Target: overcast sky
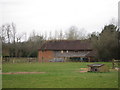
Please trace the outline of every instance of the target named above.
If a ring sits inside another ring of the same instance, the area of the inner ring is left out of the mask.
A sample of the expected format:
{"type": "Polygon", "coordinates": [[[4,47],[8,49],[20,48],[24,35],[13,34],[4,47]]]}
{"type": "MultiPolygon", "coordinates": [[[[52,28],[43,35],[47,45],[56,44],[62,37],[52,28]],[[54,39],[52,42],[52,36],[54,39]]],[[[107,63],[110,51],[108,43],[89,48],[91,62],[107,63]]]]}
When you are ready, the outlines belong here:
{"type": "Polygon", "coordinates": [[[109,24],[112,18],[115,18],[117,21],[118,15],[118,1],[120,0],[0,0],[0,6],[2,15],[0,15],[0,25],[13,22],[16,24],[18,33],[19,32],[25,32],[29,33],[33,31],[34,30],[39,33],[48,32],[52,31],[53,32],[56,30],[61,30],[61,28],[64,32],[66,30],[71,26],[77,26],[80,30],[80,28],[84,28],[87,33],[93,32],[96,31],[100,32],[104,25],[109,24]]]}

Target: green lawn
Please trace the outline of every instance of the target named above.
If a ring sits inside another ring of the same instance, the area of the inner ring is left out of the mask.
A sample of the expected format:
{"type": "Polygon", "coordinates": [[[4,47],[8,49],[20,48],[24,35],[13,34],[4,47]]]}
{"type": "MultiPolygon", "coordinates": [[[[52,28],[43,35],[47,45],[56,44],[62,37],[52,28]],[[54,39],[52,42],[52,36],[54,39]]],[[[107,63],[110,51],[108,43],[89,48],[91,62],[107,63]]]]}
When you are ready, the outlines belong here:
{"type": "MultiPolygon", "coordinates": [[[[3,64],[3,72],[39,72],[45,72],[47,73],[39,74],[18,74],[4,75],[2,76],[3,88],[118,88],[118,75],[117,71],[112,70],[112,71],[104,73],[96,73],[86,72],[82,73],[78,71],[80,71],[80,68],[87,68],[87,64],[91,64],[92,63],[70,62],[60,63],[56,62],[58,63],[28,63],[10,64],[3,64]]],[[[107,64],[110,69],[112,66],[113,65],[109,62],[104,62],[104,64],[107,64]]]]}

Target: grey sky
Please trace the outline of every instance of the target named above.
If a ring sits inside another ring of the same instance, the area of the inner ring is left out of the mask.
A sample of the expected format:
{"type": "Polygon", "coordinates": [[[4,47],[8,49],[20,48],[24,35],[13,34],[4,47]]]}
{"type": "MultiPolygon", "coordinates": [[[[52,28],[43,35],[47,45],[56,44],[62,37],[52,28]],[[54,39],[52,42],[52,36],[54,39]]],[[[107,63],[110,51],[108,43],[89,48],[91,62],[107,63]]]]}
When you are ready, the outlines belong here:
{"type": "Polygon", "coordinates": [[[109,24],[111,19],[113,18],[117,19],[118,17],[118,1],[120,0],[0,0],[0,4],[1,10],[2,15],[0,15],[0,19],[2,22],[0,21],[0,25],[13,22],[16,24],[18,33],[19,32],[25,32],[29,33],[33,31],[34,30],[39,33],[48,32],[52,31],[53,32],[56,30],[61,30],[61,28],[64,32],[66,30],[71,26],[76,26],[79,28],[83,28],[85,29],[87,33],[95,31],[101,31],[104,25],[109,24]]]}

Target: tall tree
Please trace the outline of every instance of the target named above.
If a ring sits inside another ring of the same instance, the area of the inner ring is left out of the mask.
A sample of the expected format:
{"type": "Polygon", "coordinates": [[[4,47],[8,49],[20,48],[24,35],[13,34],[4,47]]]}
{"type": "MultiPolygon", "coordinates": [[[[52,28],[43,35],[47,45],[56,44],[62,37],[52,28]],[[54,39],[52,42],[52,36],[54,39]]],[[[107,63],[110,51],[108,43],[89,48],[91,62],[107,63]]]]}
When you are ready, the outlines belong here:
{"type": "Polygon", "coordinates": [[[44,42],[44,36],[43,35],[39,35],[34,32],[33,31],[33,35],[32,33],[27,42],[27,44],[28,57],[37,57],[37,54],[38,50],[40,47],[44,42]]]}
{"type": "Polygon", "coordinates": [[[75,26],[71,26],[68,30],[65,35],[66,35],[66,39],[69,40],[81,40],[85,39],[85,36],[84,31],[86,30],[82,29],[79,29],[75,26]]]}
{"type": "Polygon", "coordinates": [[[115,58],[115,60],[118,56],[117,52],[118,54],[118,35],[117,26],[116,26],[112,24],[109,25],[106,25],[103,29],[101,33],[98,35],[92,34],[91,37],[92,39],[91,40],[95,49],[97,50],[98,54],[98,58],[103,59],[105,61],[111,60],[111,59],[115,58]]]}
{"type": "Polygon", "coordinates": [[[73,26],[71,26],[68,31],[67,33],[66,31],[66,39],[69,40],[77,40],[79,36],[78,33],[77,29],[78,31],[77,27],[73,26]]]}

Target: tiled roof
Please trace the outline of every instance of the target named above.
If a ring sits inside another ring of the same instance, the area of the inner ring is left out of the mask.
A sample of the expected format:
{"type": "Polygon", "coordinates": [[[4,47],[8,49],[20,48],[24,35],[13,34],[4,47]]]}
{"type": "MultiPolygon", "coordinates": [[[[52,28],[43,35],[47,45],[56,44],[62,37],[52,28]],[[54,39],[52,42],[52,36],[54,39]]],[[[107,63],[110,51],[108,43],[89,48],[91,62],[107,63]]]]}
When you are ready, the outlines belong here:
{"type": "Polygon", "coordinates": [[[74,40],[57,40],[55,41],[48,41],[42,45],[42,47],[38,50],[77,50],[75,51],[80,50],[92,50],[92,46],[90,42],[91,41],[74,40]]]}
{"type": "Polygon", "coordinates": [[[105,65],[103,64],[90,64],[87,66],[92,67],[99,67],[105,65]]]}
{"type": "Polygon", "coordinates": [[[84,57],[89,53],[92,51],[81,51],[77,52],[69,51],[68,53],[66,52],[62,53],[57,51],[56,50],[55,57],[84,57]]]}

